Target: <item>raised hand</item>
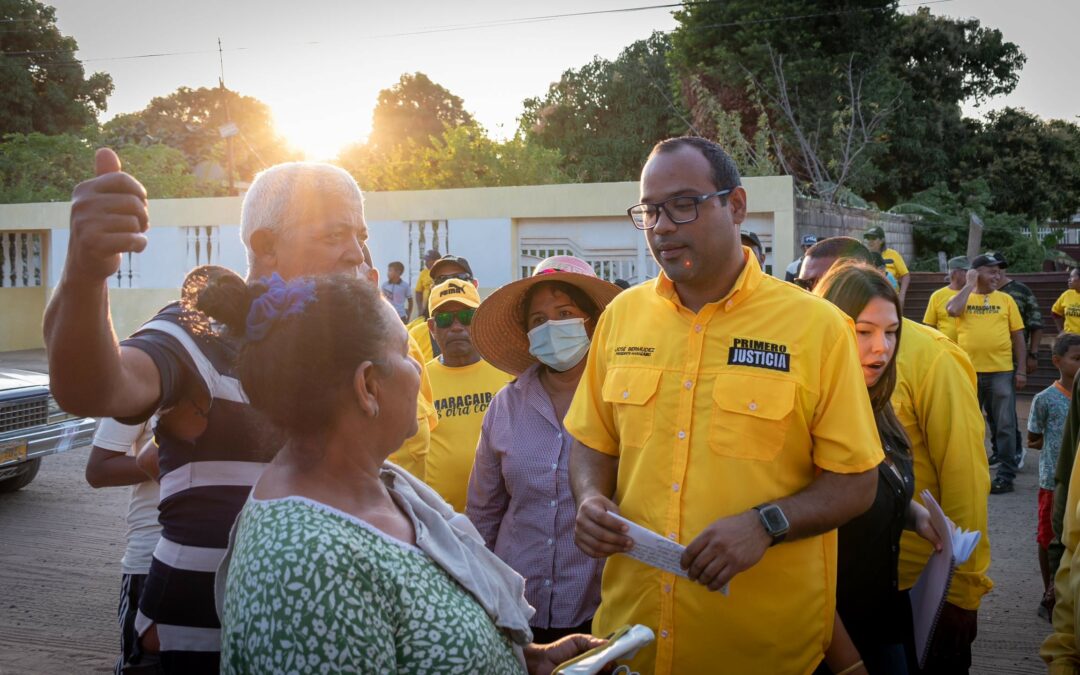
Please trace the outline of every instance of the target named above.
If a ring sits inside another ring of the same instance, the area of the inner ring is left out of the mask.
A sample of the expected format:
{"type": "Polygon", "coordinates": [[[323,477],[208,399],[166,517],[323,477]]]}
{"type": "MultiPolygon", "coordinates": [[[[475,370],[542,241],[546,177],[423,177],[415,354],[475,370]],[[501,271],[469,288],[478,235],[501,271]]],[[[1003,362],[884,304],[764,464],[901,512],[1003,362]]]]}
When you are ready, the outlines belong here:
{"type": "Polygon", "coordinates": [[[147,246],[146,232],[149,226],[148,208],[146,191],[136,179],[122,171],[119,157],[111,149],[101,148],[95,154],[95,178],[80,183],[73,192],[70,222],[70,239],[64,274],[67,279],[87,283],[101,282],[118,271],[121,261],[121,253],[140,252],[147,246]]]}

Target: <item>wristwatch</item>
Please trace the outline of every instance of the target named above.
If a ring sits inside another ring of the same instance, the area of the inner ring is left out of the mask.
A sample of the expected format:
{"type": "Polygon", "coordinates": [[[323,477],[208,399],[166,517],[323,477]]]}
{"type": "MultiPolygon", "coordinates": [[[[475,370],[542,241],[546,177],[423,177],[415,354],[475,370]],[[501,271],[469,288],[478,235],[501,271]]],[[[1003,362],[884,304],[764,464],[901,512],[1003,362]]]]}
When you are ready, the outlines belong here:
{"type": "Polygon", "coordinates": [[[769,503],[754,507],[766,532],[772,539],[772,545],[776,545],[784,540],[789,530],[789,522],[786,516],[778,505],[769,503]]]}

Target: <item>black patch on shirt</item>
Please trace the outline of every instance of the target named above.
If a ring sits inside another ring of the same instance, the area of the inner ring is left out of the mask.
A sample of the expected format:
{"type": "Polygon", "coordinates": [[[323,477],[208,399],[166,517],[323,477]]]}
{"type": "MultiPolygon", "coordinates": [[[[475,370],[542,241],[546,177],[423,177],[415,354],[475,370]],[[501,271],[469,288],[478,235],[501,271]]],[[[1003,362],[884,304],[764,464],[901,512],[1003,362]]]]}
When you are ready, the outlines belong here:
{"type": "Polygon", "coordinates": [[[791,356],[786,345],[745,338],[734,338],[733,343],[729,350],[728,365],[735,365],[760,368],[784,372],[790,372],[790,362],[791,356]]]}
{"type": "Polygon", "coordinates": [[[655,347],[635,346],[621,346],[615,348],[615,356],[626,356],[651,357],[656,349],[655,347]]]}

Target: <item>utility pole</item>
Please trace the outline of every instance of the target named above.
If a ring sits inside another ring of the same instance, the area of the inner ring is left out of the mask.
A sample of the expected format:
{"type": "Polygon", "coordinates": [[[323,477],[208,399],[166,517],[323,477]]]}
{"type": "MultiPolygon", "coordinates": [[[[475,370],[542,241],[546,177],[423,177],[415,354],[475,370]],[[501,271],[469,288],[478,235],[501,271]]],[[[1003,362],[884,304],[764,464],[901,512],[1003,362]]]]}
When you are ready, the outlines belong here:
{"type": "Polygon", "coordinates": [[[225,111],[226,123],[218,128],[219,134],[226,140],[227,148],[227,175],[228,193],[231,197],[236,195],[234,180],[233,149],[232,137],[237,133],[238,129],[231,119],[229,111],[227,93],[224,81],[223,52],[221,39],[218,37],[220,74],[219,79],[219,88],[222,105],[225,111]]]}

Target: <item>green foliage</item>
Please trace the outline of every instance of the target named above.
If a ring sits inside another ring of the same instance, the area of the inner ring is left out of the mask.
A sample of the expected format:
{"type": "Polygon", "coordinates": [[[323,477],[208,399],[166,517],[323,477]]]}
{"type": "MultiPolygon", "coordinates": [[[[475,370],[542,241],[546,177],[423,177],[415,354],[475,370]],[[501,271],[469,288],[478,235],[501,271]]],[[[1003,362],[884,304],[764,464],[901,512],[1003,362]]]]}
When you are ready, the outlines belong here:
{"type": "Polygon", "coordinates": [[[1080,125],[1062,120],[1044,121],[1021,109],[1006,108],[989,114],[972,143],[972,156],[968,163],[968,171],[985,175],[990,188],[993,209],[1001,212],[1021,214],[1040,223],[1048,219],[1066,220],[1080,208],[1080,125]]]}
{"type": "Polygon", "coordinates": [[[980,178],[963,182],[957,191],[950,191],[945,183],[939,183],[915,195],[911,202],[895,206],[890,212],[919,216],[914,231],[917,258],[911,268],[922,271],[938,271],[937,251],[944,251],[947,257],[965,255],[970,221],[973,213],[984,222],[981,250],[993,250],[1002,253],[1010,263],[1010,269],[1019,272],[1034,272],[1042,270],[1042,264],[1048,254],[1047,246],[1022,232],[1023,227],[1030,224],[1023,216],[997,213],[989,210],[993,197],[987,181],[980,178]]]}
{"type": "Polygon", "coordinates": [[[230,119],[239,127],[240,135],[233,137],[233,159],[237,180],[250,181],[258,171],[278,163],[299,158],[299,153],[289,147],[276,130],[269,107],[256,99],[226,89],[181,87],[166,97],[155,97],[143,111],[116,116],[103,126],[103,135],[107,143],[114,146],[129,145],[147,146],[161,144],[181,151],[191,169],[203,162],[213,162],[225,167],[227,160],[226,140],[221,137],[218,129],[230,119]]]}
{"type": "MultiPolygon", "coordinates": [[[[9,134],[0,141],[0,203],[15,203],[67,201],[77,183],[93,177],[94,151],[101,143],[94,128],[82,134],[9,134]]],[[[162,145],[144,147],[128,146],[116,148],[125,169],[142,182],[151,198],[171,198],[221,195],[225,190],[219,185],[198,180],[189,170],[183,154],[176,150],[162,145]]]]}
{"type": "MultiPolygon", "coordinates": [[[[1014,90],[1025,59],[1018,46],[1005,40],[999,30],[983,27],[977,19],[957,19],[932,14],[925,8],[903,15],[892,0],[780,0],[764,3],[753,0],[731,0],[721,3],[687,4],[676,16],[681,23],[672,36],[670,61],[696,125],[701,97],[695,95],[690,84],[698,79],[725,111],[739,116],[744,138],[752,139],[759,129],[758,101],[763,99],[780,163],[811,193],[822,193],[819,183],[833,183],[866,196],[876,203],[893,204],[943,181],[954,191],[980,167],[972,143],[979,131],[978,124],[962,119],[961,102],[978,102],[1014,90]],[[851,128],[852,98],[845,71],[849,60],[862,84],[860,97],[864,117],[886,111],[843,181],[837,178],[847,150],[845,130],[851,128]],[[809,145],[819,157],[823,172],[804,159],[803,147],[809,145]],[[778,94],[788,92],[789,115],[778,94]],[[783,83],[776,65],[782,59],[783,83]]],[[[705,124],[702,134],[715,137],[716,129],[705,124]]]]}
{"type": "Polygon", "coordinates": [[[944,181],[954,188],[971,176],[963,169],[978,131],[978,124],[962,118],[960,104],[968,101],[977,104],[993,96],[1010,93],[1017,85],[1025,58],[1016,44],[1005,41],[1000,31],[982,26],[977,19],[959,19],[931,14],[928,8],[921,8],[911,14],[896,14],[895,29],[888,36],[888,72],[903,85],[898,108],[885,125],[888,138],[888,162],[883,166],[884,176],[875,191],[883,202],[892,202],[944,181]]]}
{"type": "Polygon", "coordinates": [[[531,185],[570,182],[569,177],[560,169],[561,157],[558,152],[527,143],[519,136],[504,142],[497,142],[488,137],[482,127],[472,124],[447,129],[440,136],[431,138],[429,144],[421,145],[413,141],[384,153],[367,145],[357,145],[346,150],[339,158],[339,164],[352,173],[363,189],[375,191],[531,185]]]}
{"type": "Polygon", "coordinates": [[[72,190],[77,183],[93,176],[94,159],[94,147],[82,137],[72,134],[47,135],[35,132],[28,134],[8,134],[0,143],[0,203],[16,203],[62,201],[70,199],[72,190]]]}
{"type": "Polygon", "coordinates": [[[632,42],[613,62],[597,57],[581,68],[568,70],[550,86],[545,96],[526,99],[519,129],[526,142],[563,153],[563,170],[580,182],[626,181],[637,179],[648,154],[657,141],[688,130],[677,103],[666,60],[670,45],[667,34],[656,32],[649,39],[632,42]]]}
{"type": "Polygon", "coordinates": [[[73,56],[79,47],[73,38],[62,35],[56,26],[54,8],[32,0],[0,0],[0,49],[4,54],[0,64],[0,136],[10,133],[34,133],[55,134],[76,131],[96,121],[97,114],[105,110],[107,96],[112,92],[113,86],[110,76],[104,73],[95,73],[87,77],[82,66],[73,56]]]}
{"type": "MultiPolygon", "coordinates": [[[[751,138],[758,132],[762,100],[770,121],[774,152],[807,192],[831,198],[823,192],[826,182],[862,191],[873,185],[876,171],[869,152],[853,152],[846,132],[888,108],[899,87],[889,76],[881,48],[882,37],[892,29],[896,3],[891,0],[782,0],[764,3],[753,0],[733,0],[725,2],[688,4],[675,15],[680,24],[672,36],[671,64],[686,99],[696,122],[700,117],[701,98],[694,95],[690,83],[698,79],[723,109],[739,116],[744,137],[751,138]],[[849,71],[858,91],[852,93],[849,71]]],[[[868,149],[878,142],[876,129],[870,128],[861,144],[868,149]]],[[[715,127],[699,129],[705,136],[715,135],[715,127]]]]}
{"type": "Polygon", "coordinates": [[[709,136],[725,149],[735,162],[743,176],[771,176],[782,173],[772,147],[772,131],[765,109],[761,107],[751,136],[747,137],[743,132],[744,126],[741,113],[725,110],[713,93],[706,88],[699,78],[693,77],[689,81],[689,87],[696,101],[697,125],[708,125],[714,132],[709,136]]]}
{"type": "Polygon", "coordinates": [[[464,108],[462,99],[428,78],[425,74],[418,72],[411,74],[403,74],[395,85],[380,92],[373,114],[372,132],[367,145],[388,154],[397,148],[408,145],[410,141],[417,146],[429,146],[431,138],[440,136],[444,129],[473,124],[473,117],[464,108]]]}

